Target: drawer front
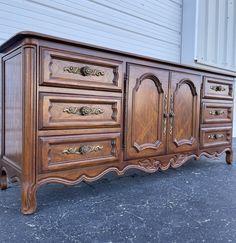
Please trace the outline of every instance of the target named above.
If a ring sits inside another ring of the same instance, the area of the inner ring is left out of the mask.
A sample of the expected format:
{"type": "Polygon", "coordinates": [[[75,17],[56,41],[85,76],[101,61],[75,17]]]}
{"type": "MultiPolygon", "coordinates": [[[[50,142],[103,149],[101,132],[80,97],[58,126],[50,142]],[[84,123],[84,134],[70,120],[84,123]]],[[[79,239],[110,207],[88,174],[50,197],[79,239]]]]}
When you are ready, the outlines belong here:
{"type": "Polygon", "coordinates": [[[121,90],[122,68],[122,62],[120,61],[81,54],[74,54],[70,52],[54,50],[45,48],[41,48],[41,73],[40,84],[43,85],[58,86],[80,88],[89,88],[93,89],[95,88],[105,90],[113,90],[117,91],[121,90]]]}
{"type": "Polygon", "coordinates": [[[65,95],[45,93],[40,93],[39,112],[39,129],[52,129],[75,128],[83,128],[116,127],[120,127],[121,121],[121,99],[112,97],[79,96],[65,95]]]}
{"type": "Polygon", "coordinates": [[[120,158],[120,133],[113,133],[109,134],[103,134],[81,135],[68,136],[48,137],[39,137],[39,172],[45,172],[61,170],[70,169],[83,166],[95,166],[101,164],[112,162],[119,162],[120,158]]]}
{"type": "Polygon", "coordinates": [[[230,127],[223,127],[221,128],[202,128],[201,131],[201,147],[205,148],[214,146],[229,145],[231,144],[232,138],[232,128],[230,127]]]}
{"type": "Polygon", "coordinates": [[[210,77],[206,77],[205,76],[204,81],[203,98],[216,98],[229,99],[233,99],[233,82],[227,81],[227,80],[211,78],[210,77]]]}
{"type": "Polygon", "coordinates": [[[226,104],[228,103],[219,103],[203,102],[202,107],[202,122],[203,124],[214,123],[232,123],[232,113],[233,105],[232,103],[226,104]]]}

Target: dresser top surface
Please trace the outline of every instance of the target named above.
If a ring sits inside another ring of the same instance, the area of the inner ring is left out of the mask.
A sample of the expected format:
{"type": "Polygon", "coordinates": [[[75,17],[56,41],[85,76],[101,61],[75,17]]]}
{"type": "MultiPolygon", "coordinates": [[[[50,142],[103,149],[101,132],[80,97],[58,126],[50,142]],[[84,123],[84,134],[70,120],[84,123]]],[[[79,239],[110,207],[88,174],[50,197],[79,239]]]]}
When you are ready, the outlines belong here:
{"type": "Polygon", "coordinates": [[[10,38],[0,46],[0,53],[4,53],[6,49],[11,48],[11,46],[18,42],[19,42],[27,38],[38,39],[44,40],[52,42],[76,46],[74,47],[79,47],[92,49],[98,51],[105,51],[112,54],[127,56],[132,58],[136,58],[148,61],[158,62],[162,64],[164,64],[185,68],[202,71],[207,72],[235,77],[236,77],[236,72],[221,69],[212,67],[202,67],[191,65],[182,64],[174,62],[169,61],[161,60],[157,58],[141,55],[135,53],[127,52],[96,45],[91,44],[77,41],[49,35],[41,33],[30,31],[21,31],[10,38]]]}

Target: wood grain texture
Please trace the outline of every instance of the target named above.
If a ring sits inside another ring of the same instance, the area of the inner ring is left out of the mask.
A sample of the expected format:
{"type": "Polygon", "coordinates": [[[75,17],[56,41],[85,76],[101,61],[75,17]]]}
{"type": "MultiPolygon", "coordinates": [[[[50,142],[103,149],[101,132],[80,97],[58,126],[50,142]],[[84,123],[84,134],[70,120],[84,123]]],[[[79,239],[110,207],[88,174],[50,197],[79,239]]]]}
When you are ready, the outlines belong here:
{"type": "Polygon", "coordinates": [[[22,102],[23,92],[22,67],[22,55],[19,49],[7,57],[3,59],[4,71],[3,75],[4,105],[3,115],[4,119],[3,128],[3,135],[4,139],[3,148],[3,155],[5,159],[14,164],[21,169],[22,161],[22,122],[22,116],[23,112],[22,102]]]}
{"type": "Polygon", "coordinates": [[[69,185],[73,185],[82,181],[94,181],[112,171],[122,176],[128,169],[137,169],[150,173],[171,167],[175,168],[180,166],[191,158],[198,159],[203,155],[212,158],[226,153],[226,161],[229,165],[233,161],[232,142],[233,78],[231,74],[221,74],[167,63],[163,64],[156,60],[129,55],[125,53],[117,52],[66,42],[62,40],[37,37],[22,39],[21,48],[17,50],[17,43],[10,41],[12,46],[8,46],[3,58],[6,62],[2,67],[2,115],[2,144],[0,166],[0,189],[7,189],[7,180],[20,180],[22,201],[21,210],[23,214],[31,214],[35,212],[37,205],[36,193],[40,186],[49,183],[63,183],[69,185]],[[21,136],[17,133],[13,133],[16,128],[21,132],[21,136]],[[7,84],[5,79],[7,73],[7,84]]]}

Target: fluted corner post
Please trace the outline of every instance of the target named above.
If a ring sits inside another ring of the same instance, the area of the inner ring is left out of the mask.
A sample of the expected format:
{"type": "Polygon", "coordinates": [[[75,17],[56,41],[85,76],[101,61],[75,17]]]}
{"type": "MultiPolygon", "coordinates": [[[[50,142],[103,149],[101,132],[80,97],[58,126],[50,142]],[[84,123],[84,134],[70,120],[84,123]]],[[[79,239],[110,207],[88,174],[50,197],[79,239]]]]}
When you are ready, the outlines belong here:
{"type": "Polygon", "coordinates": [[[22,46],[23,64],[23,93],[25,94],[23,98],[23,108],[24,106],[23,115],[23,152],[22,165],[21,188],[21,212],[24,214],[31,214],[35,212],[37,204],[36,199],[36,153],[35,149],[36,123],[36,87],[37,83],[36,74],[36,46],[32,44],[26,44],[22,46]]]}

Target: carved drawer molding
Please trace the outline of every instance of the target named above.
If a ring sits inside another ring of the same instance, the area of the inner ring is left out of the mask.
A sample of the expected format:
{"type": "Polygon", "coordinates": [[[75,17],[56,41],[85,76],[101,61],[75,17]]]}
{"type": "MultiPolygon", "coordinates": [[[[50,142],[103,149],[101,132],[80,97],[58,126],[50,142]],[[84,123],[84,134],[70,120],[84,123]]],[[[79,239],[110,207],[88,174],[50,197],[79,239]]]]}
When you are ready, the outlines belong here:
{"type": "Polygon", "coordinates": [[[41,58],[44,60],[41,64],[41,75],[40,84],[45,85],[66,87],[81,88],[95,88],[105,90],[109,90],[120,91],[122,86],[121,80],[123,72],[122,69],[122,61],[118,60],[114,60],[93,56],[69,52],[60,50],[61,51],[47,48],[41,48],[41,58]]]}
{"type": "Polygon", "coordinates": [[[65,94],[61,95],[46,93],[40,93],[40,101],[39,105],[40,117],[39,124],[41,129],[52,129],[75,128],[85,128],[108,127],[120,127],[121,123],[121,98],[109,97],[109,98],[97,96],[78,96],[65,94]]]}

